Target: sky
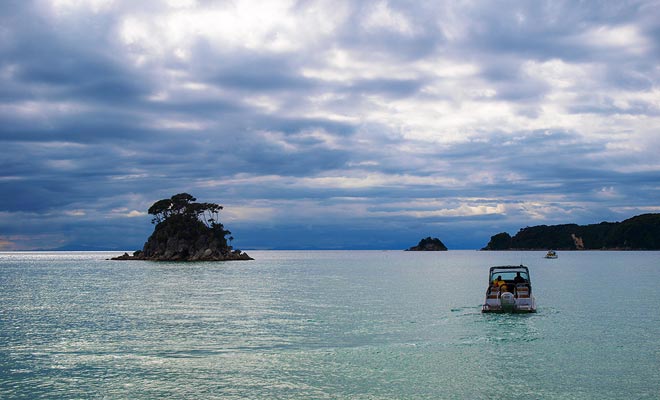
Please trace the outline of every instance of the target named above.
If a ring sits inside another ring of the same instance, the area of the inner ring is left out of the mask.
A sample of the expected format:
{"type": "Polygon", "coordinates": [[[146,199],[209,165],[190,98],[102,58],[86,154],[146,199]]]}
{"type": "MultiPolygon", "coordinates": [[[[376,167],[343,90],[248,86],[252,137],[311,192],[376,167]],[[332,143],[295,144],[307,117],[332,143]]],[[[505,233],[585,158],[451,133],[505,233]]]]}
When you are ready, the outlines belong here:
{"type": "Polygon", "coordinates": [[[660,210],[660,1],[265,1],[2,0],[0,10],[0,250],[68,249],[91,250],[139,250],[153,229],[147,210],[155,201],[183,192],[225,206],[220,218],[240,249],[398,249],[410,247],[426,236],[438,237],[451,249],[479,249],[496,233],[544,224],[612,222],[660,210]]]}

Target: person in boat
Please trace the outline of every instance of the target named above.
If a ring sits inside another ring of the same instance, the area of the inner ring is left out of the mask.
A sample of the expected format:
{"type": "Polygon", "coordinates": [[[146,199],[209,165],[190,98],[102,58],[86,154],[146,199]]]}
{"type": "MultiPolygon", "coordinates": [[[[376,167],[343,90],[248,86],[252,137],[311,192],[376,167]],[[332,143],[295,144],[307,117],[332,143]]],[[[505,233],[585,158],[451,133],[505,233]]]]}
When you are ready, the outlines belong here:
{"type": "Polygon", "coordinates": [[[493,282],[493,286],[496,288],[498,288],[503,292],[507,290],[506,282],[503,280],[499,274],[493,282]]]}
{"type": "Polygon", "coordinates": [[[524,283],[528,282],[521,276],[520,272],[517,272],[517,274],[515,278],[514,279],[514,283],[518,284],[519,283],[524,283]]]}

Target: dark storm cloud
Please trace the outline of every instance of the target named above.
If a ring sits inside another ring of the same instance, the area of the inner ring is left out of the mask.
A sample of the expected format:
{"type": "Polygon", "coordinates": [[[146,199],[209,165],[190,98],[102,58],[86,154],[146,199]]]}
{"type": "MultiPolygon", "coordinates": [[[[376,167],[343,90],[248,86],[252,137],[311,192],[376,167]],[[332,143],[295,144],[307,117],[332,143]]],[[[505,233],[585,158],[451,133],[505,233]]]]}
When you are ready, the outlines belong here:
{"type": "Polygon", "coordinates": [[[389,97],[400,98],[414,95],[424,86],[424,82],[421,80],[405,79],[370,79],[368,80],[359,80],[348,87],[348,91],[360,94],[379,93],[389,97]]]}
{"type": "Polygon", "coordinates": [[[140,246],[150,228],[145,211],[153,201],[187,190],[203,201],[225,202],[229,228],[246,236],[245,243],[254,247],[314,247],[322,237],[325,247],[407,247],[434,229],[455,233],[453,246],[482,247],[491,231],[543,222],[592,222],[658,208],[657,120],[658,116],[658,7],[654,2],[499,2],[495,3],[343,2],[269,3],[272,15],[261,15],[259,4],[199,2],[179,6],[153,2],[42,2],[9,1],[0,3],[0,191],[0,241],[15,243],[14,248],[140,246]]]}
{"type": "Polygon", "coordinates": [[[8,26],[1,46],[3,53],[2,65],[12,67],[12,81],[19,83],[30,93],[39,97],[60,99],[69,97],[86,101],[103,102],[111,103],[136,98],[145,93],[145,76],[134,74],[113,55],[114,43],[107,34],[114,20],[110,17],[102,18],[91,16],[77,20],[76,24],[64,26],[53,22],[47,15],[42,15],[36,3],[23,2],[17,12],[1,18],[8,26]]]}
{"type": "Polygon", "coordinates": [[[466,39],[467,50],[472,51],[475,47],[489,55],[507,55],[519,59],[547,60],[555,58],[570,61],[592,61],[601,57],[622,57],[607,49],[585,42],[584,34],[591,29],[597,29],[606,26],[618,26],[643,21],[647,16],[647,2],[637,2],[619,3],[615,2],[577,3],[569,1],[547,2],[528,2],[506,1],[484,7],[475,3],[465,8],[463,17],[480,22],[464,26],[468,32],[466,39]]]}
{"type": "Polygon", "coordinates": [[[660,111],[654,104],[644,101],[632,101],[625,105],[625,107],[616,104],[616,99],[612,97],[608,96],[602,98],[591,96],[586,96],[577,104],[568,108],[569,112],[577,114],[594,114],[611,115],[615,114],[620,115],[643,116],[647,115],[652,116],[657,116],[660,111]]]}
{"type": "Polygon", "coordinates": [[[262,92],[284,90],[288,91],[309,90],[314,88],[314,82],[299,76],[295,70],[296,65],[284,57],[265,56],[257,54],[231,54],[221,58],[215,67],[206,73],[210,74],[205,81],[224,87],[241,90],[262,92]]]}

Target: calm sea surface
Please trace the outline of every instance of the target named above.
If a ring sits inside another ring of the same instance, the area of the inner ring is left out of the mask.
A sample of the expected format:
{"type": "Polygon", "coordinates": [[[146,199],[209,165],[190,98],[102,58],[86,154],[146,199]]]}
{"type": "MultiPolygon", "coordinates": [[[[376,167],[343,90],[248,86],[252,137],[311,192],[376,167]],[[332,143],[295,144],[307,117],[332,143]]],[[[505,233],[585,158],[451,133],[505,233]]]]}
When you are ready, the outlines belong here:
{"type": "Polygon", "coordinates": [[[0,398],[104,398],[403,399],[425,398],[436,399],[660,399],[660,252],[560,252],[557,260],[542,259],[544,252],[492,252],[460,251],[425,253],[394,251],[249,251],[256,261],[223,263],[164,263],[104,260],[119,253],[0,253],[0,398]],[[530,315],[481,315],[489,266],[522,263],[529,266],[539,313],[530,315]]]}

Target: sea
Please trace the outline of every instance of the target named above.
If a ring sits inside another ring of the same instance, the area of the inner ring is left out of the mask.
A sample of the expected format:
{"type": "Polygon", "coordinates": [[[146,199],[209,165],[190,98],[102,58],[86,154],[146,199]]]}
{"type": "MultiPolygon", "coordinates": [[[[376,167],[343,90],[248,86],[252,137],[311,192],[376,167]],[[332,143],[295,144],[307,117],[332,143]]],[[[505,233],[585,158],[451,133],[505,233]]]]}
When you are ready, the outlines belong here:
{"type": "Polygon", "coordinates": [[[526,399],[660,399],[660,252],[604,251],[559,252],[559,259],[543,259],[544,252],[516,252],[452,251],[442,252],[364,251],[248,251],[255,261],[185,263],[106,260],[124,252],[0,252],[0,399],[526,399]],[[528,265],[539,312],[533,314],[481,314],[490,266],[528,265]]]}

